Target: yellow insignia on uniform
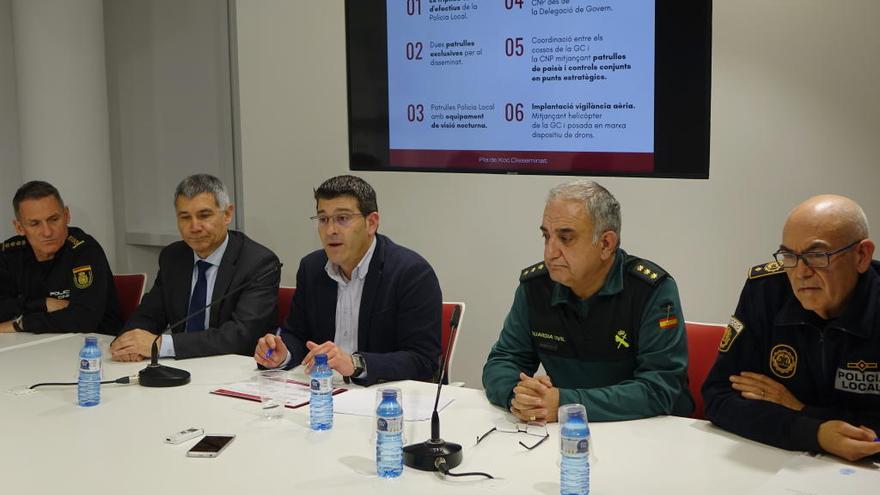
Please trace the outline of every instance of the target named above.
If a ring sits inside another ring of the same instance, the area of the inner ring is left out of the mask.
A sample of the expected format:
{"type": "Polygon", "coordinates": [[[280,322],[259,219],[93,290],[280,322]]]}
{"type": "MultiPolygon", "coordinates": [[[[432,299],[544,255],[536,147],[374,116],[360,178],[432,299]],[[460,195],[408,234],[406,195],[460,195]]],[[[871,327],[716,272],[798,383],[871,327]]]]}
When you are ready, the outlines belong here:
{"type": "Polygon", "coordinates": [[[72,235],[69,235],[68,239],[67,239],[70,244],[71,244],[71,248],[74,249],[81,245],[85,241],[78,239],[72,235]]]}
{"type": "Polygon", "coordinates": [[[667,272],[660,267],[648,260],[640,259],[637,258],[627,262],[628,264],[626,268],[627,272],[634,275],[639,279],[653,286],[654,286],[661,282],[667,276],[667,272]]]}
{"type": "Polygon", "coordinates": [[[863,360],[860,360],[856,362],[847,362],[847,369],[856,369],[863,372],[864,371],[871,369],[875,370],[878,369],[878,362],[867,362],[863,360]]]}
{"type": "Polygon", "coordinates": [[[782,344],[778,344],[771,349],[769,361],[772,372],[778,377],[786,379],[794,376],[797,368],[797,352],[790,346],[782,344]]]}
{"type": "Polygon", "coordinates": [[[617,349],[621,349],[621,345],[622,346],[629,349],[630,345],[627,341],[627,332],[624,330],[618,330],[615,335],[614,340],[617,344],[617,349]]]}
{"type": "Polygon", "coordinates": [[[86,289],[92,285],[93,279],[92,269],[90,265],[78,267],[73,269],[74,284],[77,288],[82,289],[86,289]]]}
{"type": "Polygon", "coordinates": [[[743,323],[732,315],[731,318],[726,328],[719,345],[719,352],[727,352],[735,340],[744,328],[743,323]]]}
{"type": "Polygon", "coordinates": [[[784,269],[782,265],[775,261],[772,261],[764,264],[754,266],[749,269],[748,276],[749,279],[753,279],[775,274],[784,273],[784,269]]]}
{"type": "Polygon", "coordinates": [[[542,262],[540,262],[525,268],[521,271],[520,280],[521,282],[535,278],[539,276],[547,273],[546,265],[542,262]]]}

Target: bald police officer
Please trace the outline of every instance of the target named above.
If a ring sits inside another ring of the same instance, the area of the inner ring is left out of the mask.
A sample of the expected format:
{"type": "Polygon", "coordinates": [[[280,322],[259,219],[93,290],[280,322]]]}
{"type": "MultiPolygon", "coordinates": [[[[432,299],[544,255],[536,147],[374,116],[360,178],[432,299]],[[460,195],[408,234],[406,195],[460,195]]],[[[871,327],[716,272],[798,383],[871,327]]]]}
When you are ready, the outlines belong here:
{"type": "Polygon", "coordinates": [[[116,335],[122,323],[111,271],[105,253],[96,240],[78,228],[69,226],[70,214],[57,189],[47,182],[31,181],[20,187],[13,198],[15,217],[13,224],[19,235],[6,240],[0,247],[0,332],[95,332],[116,335]]]}
{"type": "Polygon", "coordinates": [[[880,452],[880,443],[875,442],[880,426],[880,262],[872,260],[875,245],[868,237],[868,222],[860,206],[847,197],[823,194],[809,199],[792,210],[783,226],[782,243],[774,255],[776,261],[752,267],[735,311],[721,341],[719,356],[702,388],[708,418],[716,425],[751,439],[789,450],[825,451],[853,461],[880,452]]]}

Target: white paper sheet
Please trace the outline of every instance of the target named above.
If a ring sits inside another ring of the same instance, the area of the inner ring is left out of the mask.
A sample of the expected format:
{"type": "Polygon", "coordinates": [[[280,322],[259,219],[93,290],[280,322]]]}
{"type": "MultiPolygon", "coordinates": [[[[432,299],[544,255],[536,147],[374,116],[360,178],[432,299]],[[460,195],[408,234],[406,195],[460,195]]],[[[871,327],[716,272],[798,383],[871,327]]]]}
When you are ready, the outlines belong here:
{"type": "Polygon", "coordinates": [[[880,467],[871,463],[852,464],[830,456],[812,456],[804,454],[793,458],[769,480],[753,492],[752,495],[866,495],[880,492],[880,467]]]}
{"type": "MultiPolygon", "coordinates": [[[[377,404],[376,399],[377,388],[362,388],[358,389],[350,389],[345,393],[334,397],[334,413],[364,416],[374,416],[377,404]]],[[[405,421],[422,421],[430,419],[432,415],[435,398],[435,394],[416,394],[403,391],[403,401],[404,417],[405,421]]],[[[438,412],[442,410],[454,401],[454,398],[443,397],[442,392],[438,406],[438,412]]]]}

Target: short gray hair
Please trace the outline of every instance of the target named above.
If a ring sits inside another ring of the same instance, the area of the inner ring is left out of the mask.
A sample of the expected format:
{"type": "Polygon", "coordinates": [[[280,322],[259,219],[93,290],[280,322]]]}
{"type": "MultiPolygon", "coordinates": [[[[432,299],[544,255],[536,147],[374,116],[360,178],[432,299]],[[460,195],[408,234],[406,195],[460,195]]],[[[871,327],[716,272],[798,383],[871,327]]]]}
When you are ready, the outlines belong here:
{"type": "Polygon", "coordinates": [[[566,200],[582,202],[593,223],[593,244],[598,241],[602,233],[609,231],[615,232],[619,240],[621,231],[621,219],[620,204],[610,192],[595,181],[584,179],[577,179],[556,186],[550,190],[547,201],[556,200],[566,200]]]}
{"type": "Polygon", "coordinates": [[[226,210],[230,203],[229,195],[227,191],[226,187],[220,179],[210,174],[196,174],[185,178],[178,185],[175,191],[174,199],[175,205],[178,198],[182,196],[189,199],[203,193],[212,193],[220,210],[226,210]]]}

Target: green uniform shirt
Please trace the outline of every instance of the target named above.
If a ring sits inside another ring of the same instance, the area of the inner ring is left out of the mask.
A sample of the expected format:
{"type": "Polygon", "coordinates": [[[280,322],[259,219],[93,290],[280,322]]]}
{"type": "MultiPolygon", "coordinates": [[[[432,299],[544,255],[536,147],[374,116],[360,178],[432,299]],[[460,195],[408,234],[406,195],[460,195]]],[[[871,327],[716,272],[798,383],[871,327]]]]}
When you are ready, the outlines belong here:
{"type": "Polygon", "coordinates": [[[509,407],[520,371],[532,376],[542,363],[553,384],[560,389],[560,404],[580,403],[585,405],[589,419],[601,421],[634,419],[666,414],[689,415],[694,406],[687,385],[687,344],[677,287],[674,280],[653,263],[632,257],[619,248],[605,282],[596,294],[582,301],[566,287],[551,281],[543,265],[536,265],[537,271],[528,269],[524,273],[498,340],[492,349],[483,370],[483,384],[489,401],[501,407],[509,407]],[[532,328],[537,313],[556,314],[567,328],[532,328]],[[536,291],[529,292],[526,283],[553,284],[542,300],[536,300],[536,291]],[[598,319],[605,322],[590,329],[586,323],[598,319]]]}

